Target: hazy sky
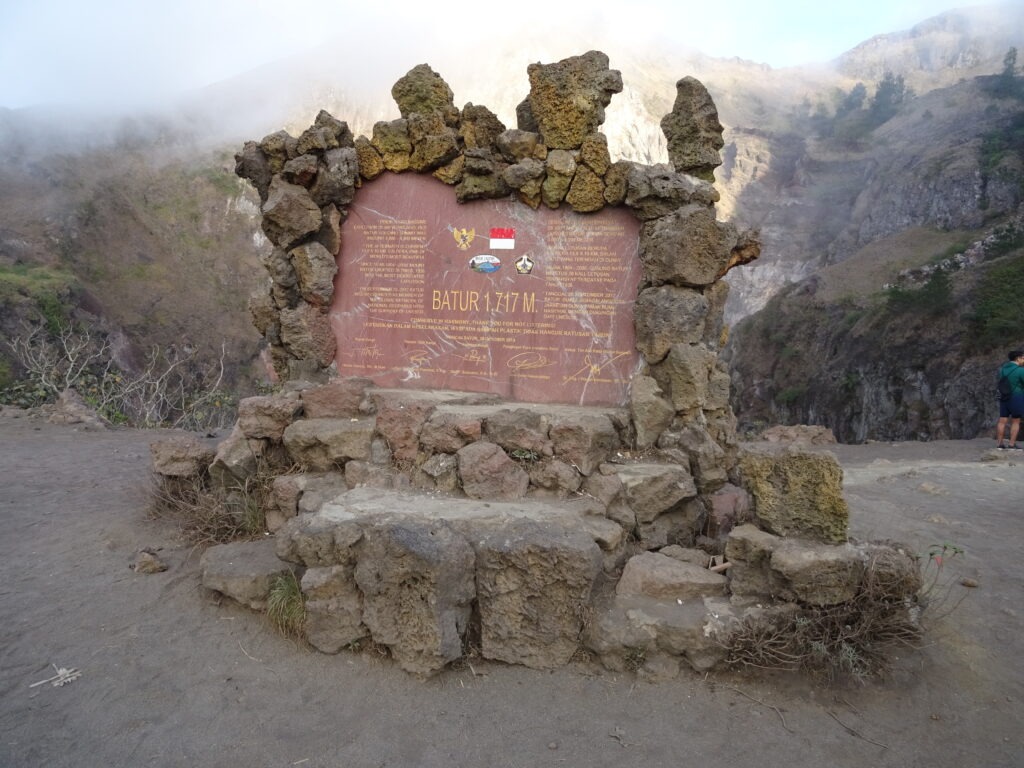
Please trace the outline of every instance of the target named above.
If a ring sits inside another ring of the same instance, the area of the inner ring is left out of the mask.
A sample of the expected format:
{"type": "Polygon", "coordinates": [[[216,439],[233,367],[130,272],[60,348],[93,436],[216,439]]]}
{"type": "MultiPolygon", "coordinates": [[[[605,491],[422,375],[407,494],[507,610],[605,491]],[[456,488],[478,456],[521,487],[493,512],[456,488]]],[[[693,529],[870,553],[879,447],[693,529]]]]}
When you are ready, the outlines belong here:
{"type": "Polygon", "coordinates": [[[498,35],[525,21],[565,24],[588,8],[605,36],[639,38],[654,30],[684,45],[714,56],[738,56],[778,67],[829,60],[871,36],[901,30],[931,16],[956,7],[992,4],[990,0],[860,0],[853,2],[778,0],[640,0],[634,3],[566,0],[532,1],[496,4],[457,1],[345,0],[0,0],[0,106],[14,108],[50,102],[105,103],[154,103],[174,92],[204,86],[334,38],[356,47],[369,41],[394,39],[400,30],[429,29],[428,45],[461,47],[486,55],[487,36],[498,35]]]}

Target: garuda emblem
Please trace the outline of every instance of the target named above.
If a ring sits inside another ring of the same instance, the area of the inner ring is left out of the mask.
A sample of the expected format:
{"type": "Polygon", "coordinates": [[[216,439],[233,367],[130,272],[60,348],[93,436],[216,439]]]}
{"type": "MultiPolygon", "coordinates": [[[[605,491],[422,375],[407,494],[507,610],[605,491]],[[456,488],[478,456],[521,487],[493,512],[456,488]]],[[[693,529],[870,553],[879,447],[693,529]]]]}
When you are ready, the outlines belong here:
{"type": "Polygon", "coordinates": [[[458,248],[462,250],[468,250],[475,236],[475,229],[457,228],[452,228],[452,232],[458,248]]]}

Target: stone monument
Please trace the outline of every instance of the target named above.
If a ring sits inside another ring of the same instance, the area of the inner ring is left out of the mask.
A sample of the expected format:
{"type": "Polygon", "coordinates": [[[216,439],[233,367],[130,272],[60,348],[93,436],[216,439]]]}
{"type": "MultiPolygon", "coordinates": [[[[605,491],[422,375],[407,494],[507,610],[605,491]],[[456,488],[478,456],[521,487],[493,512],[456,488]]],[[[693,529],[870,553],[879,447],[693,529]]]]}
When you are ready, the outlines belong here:
{"type": "MultiPolygon", "coordinates": [[[[257,464],[279,468],[266,518],[274,535],[256,545],[278,570],[283,562],[301,578],[310,643],[331,654],[366,638],[386,647],[405,670],[430,675],[464,654],[472,635],[485,658],[543,668],[566,664],[583,644],[614,669],[639,652],[669,670],[682,658],[701,671],[722,660],[728,628],[746,620],[746,606],[779,595],[817,605],[857,591],[868,555],[845,543],[846,515],[835,459],[794,449],[741,456],[729,401],[729,373],[720,358],[727,269],[758,257],[757,236],[716,219],[713,178],[723,134],[711,96],[693,77],[679,80],[674,108],[663,120],[671,164],[648,166],[612,159],[599,128],[622,79],[603,53],[593,51],[555,63],[528,66],[529,91],[510,130],[484,106],[455,107],[451,89],[427,64],[414,67],[392,90],[401,117],[375,124],[371,137],[354,137],[346,124],[323,112],[297,139],[282,131],[243,146],[236,172],[253,183],[262,200],[262,228],[275,247],[266,261],[269,280],[249,305],[283,384],[279,394],[245,399],[233,434],[219,445],[208,471],[212,482],[243,483],[257,464]],[[738,577],[733,580],[711,556],[728,557],[738,577]],[[787,535],[813,539],[807,548],[781,539],[787,535]]],[[[213,548],[204,557],[204,582],[229,594],[222,564],[231,560],[213,548]]],[[[158,453],[158,467],[192,466],[170,445],[158,453]]]]}

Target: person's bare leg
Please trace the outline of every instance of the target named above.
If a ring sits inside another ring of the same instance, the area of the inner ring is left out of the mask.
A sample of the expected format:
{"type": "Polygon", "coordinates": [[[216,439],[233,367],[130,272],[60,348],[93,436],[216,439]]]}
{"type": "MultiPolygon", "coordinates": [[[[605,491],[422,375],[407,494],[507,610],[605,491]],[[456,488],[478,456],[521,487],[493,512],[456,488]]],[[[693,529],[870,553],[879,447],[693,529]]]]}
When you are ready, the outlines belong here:
{"type": "Polygon", "coordinates": [[[1010,425],[1010,436],[1009,441],[1010,445],[1016,445],[1017,436],[1019,431],[1020,423],[1020,418],[1016,419],[1012,419],[1010,425]]]}
{"type": "Polygon", "coordinates": [[[1002,446],[1005,430],[1006,424],[1008,417],[999,417],[996,430],[997,444],[1002,446]]]}

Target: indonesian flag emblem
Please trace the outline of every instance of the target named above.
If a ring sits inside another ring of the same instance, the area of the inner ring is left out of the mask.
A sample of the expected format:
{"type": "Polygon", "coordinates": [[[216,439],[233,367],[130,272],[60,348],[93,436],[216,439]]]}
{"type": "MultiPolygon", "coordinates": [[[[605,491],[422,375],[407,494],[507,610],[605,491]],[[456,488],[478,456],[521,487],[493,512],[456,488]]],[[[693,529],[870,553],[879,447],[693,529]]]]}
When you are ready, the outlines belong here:
{"type": "Polygon", "coordinates": [[[513,249],[515,245],[515,230],[512,228],[490,228],[490,250],[513,249]]]}

